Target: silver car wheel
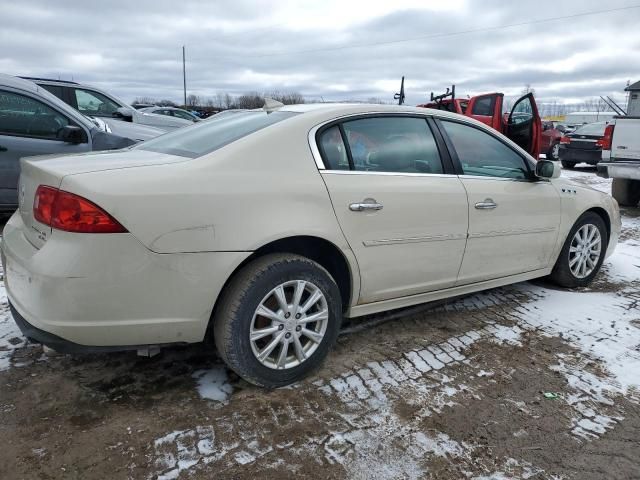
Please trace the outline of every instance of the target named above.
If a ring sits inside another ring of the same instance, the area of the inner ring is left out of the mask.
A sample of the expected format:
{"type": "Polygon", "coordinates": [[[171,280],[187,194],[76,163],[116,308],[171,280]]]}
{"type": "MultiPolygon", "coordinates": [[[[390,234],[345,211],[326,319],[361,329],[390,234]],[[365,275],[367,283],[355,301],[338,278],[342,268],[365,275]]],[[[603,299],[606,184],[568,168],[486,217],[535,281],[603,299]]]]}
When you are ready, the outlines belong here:
{"type": "Polygon", "coordinates": [[[258,361],[263,365],[272,369],[286,369],[296,367],[312,356],[322,342],[328,325],[329,313],[327,301],[321,290],[311,282],[302,280],[293,280],[281,284],[274,288],[262,299],[253,316],[249,332],[252,351],[258,361]]]}
{"type": "Polygon", "coordinates": [[[587,277],[594,271],[598,264],[602,250],[602,238],[599,230],[594,224],[585,224],[578,229],[573,238],[569,250],[569,267],[573,275],[577,278],[581,279],[587,277]]]}
{"type": "Polygon", "coordinates": [[[557,160],[559,159],[559,155],[560,145],[557,143],[553,145],[551,152],[551,156],[553,160],[557,160]]]}

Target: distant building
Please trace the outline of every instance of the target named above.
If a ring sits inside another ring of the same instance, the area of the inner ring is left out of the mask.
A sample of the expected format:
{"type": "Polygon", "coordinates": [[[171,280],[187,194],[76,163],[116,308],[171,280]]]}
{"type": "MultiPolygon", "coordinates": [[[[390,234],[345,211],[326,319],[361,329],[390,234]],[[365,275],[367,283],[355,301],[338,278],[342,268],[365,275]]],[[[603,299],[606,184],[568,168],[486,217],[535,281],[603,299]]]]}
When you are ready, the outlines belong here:
{"type": "Polygon", "coordinates": [[[640,116],[640,80],[626,87],[625,91],[629,92],[627,108],[627,114],[630,116],[640,116]]]}

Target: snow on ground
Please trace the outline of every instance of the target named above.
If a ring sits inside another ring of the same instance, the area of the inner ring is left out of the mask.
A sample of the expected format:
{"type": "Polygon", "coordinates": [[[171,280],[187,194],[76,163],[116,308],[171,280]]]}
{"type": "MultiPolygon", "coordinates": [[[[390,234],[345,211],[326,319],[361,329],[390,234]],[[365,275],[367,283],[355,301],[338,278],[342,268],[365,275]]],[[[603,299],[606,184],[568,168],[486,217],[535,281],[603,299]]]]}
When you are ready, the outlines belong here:
{"type": "Polygon", "coordinates": [[[0,264],[0,371],[10,368],[13,351],[23,346],[26,342],[20,331],[14,321],[9,310],[4,282],[4,274],[0,264]]]}
{"type": "Polygon", "coordinates": [[[226,402],[233,391],[233,387],[228,380],[227,371],[223,364],[219,364],[210,369],[206,369],[195,371],[192,376],[197,382],[197,389],[202,398],[224,403],[226,402]]]}

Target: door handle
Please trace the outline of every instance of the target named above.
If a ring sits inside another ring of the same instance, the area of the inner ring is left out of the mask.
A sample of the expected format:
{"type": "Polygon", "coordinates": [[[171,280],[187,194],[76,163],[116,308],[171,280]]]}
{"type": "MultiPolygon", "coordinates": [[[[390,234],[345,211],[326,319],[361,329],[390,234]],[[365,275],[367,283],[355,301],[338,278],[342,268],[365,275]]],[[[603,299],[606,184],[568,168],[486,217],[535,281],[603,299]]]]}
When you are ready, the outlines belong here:
{"type": "Polygon", "coordinates": [[[498,206],[497,205],[491,198],[486,198],[483,202],[479,202],[475,204],[475,208],[478,209],[494,209],[498,206]]]}
{"type": "Polygon", "coordinates": [[[384,205],[377,203],[374,199],[367,198],[363,202],[359,203],[353,203],[349,205],[349,209],[354,212],[363,211],[378,211],[382,209],[384,205]]]}
{"type": "Polygon", "coordinates": [[[6,152],[8,149],[5,147],[0,145],[0,152],[6,152]]]}

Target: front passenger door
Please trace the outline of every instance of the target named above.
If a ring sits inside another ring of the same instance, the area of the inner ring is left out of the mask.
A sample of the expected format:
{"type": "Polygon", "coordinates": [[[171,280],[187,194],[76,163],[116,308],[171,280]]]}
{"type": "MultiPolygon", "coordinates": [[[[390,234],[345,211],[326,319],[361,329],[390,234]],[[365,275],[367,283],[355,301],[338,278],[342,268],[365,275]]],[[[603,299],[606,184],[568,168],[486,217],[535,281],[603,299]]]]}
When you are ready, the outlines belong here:
{"type": "Polygon", "coordinates": [[[442,120],[440,124],[448,137],[460,172],[460,178],[466,190],[469,201],[469,227],[467,244],[458,280],[458,285],[473,283],[548,268],[557,237],[560,221],[560,201],[559,194],[549,181],[533,179],[530,162],[496,136],[472,125],[459,122],[442,120]]]}

